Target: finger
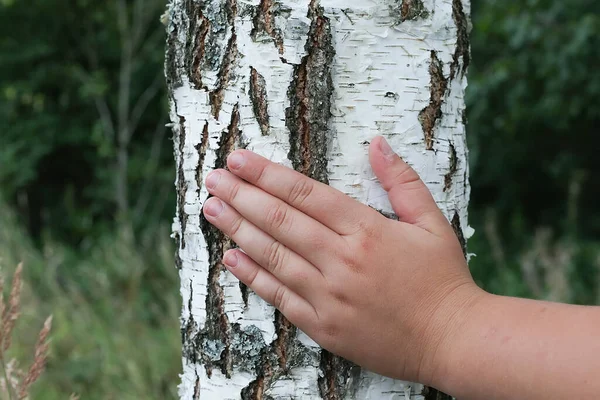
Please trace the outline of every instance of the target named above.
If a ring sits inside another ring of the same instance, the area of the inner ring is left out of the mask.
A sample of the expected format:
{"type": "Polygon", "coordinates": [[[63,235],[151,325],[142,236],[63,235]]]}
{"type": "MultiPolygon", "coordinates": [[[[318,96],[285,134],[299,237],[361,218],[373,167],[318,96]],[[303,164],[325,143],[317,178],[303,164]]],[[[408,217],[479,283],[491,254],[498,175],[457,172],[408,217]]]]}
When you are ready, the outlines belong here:
{"type": "Polygon", "coordinates": [[[337,233],[343,235],[354,233],[362,220],[361,218],[368,209],[360,203],[327,185],[311,179],[300,173],[291,169],[272,162],[256,154],[246,150],[240,150],[231,154],[228,159],[228,167],[236,175],[280,199],[313,218],[337,233]]]}
{"type": "Polygon", "coordinates": [[[305,299],[300,296],[259,265],[247,255],[238,250],[230,250],[224,256],[223,263],[232,274],[257,294],[261,298],[275,307],[293,324],[303,329],[315,324],[318,319],[318,315],[315,308],[305,299]]]}
{"type": "Polygon", "coordinates": [[[371,165],[375,174],[388,194],[390,201],[395,212],[401,221],[416,225],[435,234],[439,229],[447,229],[448,222],[437,206],[429,190],[415,171],[398,156],[393,151],[387,142],[383,137],[377,137],[371,142],[369,154],[371,165]]]}
{"type": "Polygon", "coordinates": [[[232,239],[247,254],[256,262],[272,274],[279,280],[304,298],[314,297],[315,291],[324,290],[323,276],[317,268],[245,219],[234,209],[216,197],[207,200],[204,206],[203,212],[208,221],[232,239]]]}
{"type": "Polygon", "coordinates": [[[247,220],[319,268],[323,265],[330,263],[332,250],[336,250],[336,244],[343,240],[340,236],[323,225],[277,198],[252,185],[229,172],[224,170],[218,170],[211,173],[206,180],[206,186],[211,194],[218,197],[234,208],[247,220]]]}

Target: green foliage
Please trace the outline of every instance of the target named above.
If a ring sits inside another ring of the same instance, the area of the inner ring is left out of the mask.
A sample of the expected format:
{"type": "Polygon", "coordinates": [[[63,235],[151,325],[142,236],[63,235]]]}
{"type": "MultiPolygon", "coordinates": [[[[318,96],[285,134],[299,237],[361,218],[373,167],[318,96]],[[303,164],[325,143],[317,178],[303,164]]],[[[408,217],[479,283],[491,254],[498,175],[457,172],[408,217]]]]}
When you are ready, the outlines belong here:
{"type": "MultiPolygon", "coordinates": [[[[595,71],[600,63],[600,3],[594,0],[561,1],[553,0],[504,1],[490,0],[473,0],[472,65],[470,70],[467,102],[469,143],[471,158],[473,195],[471,205],[472,223],[479,232],[470,243],[470,249],[479,255],[471,264],[483,285],[498,293],[544,297],[553,290],[546,286],[542,293],[534,293],[523,271],[523,256],[536,246],[536,238],[541,230],[552,230],[553,234],[543,247],[557,249],[568,245],[569,257],[562,267],[570,278],[573,289],[567,297],[559,299],[589,304],[598,300],[596,287],[600,273],[598,266],[600,215],[597,208],[600,190],[594,179],[600,172],[600,158],[596,153],[600,147],[600,137],[594,134],[600,124],[600,75],[595,71]],[[497,222],[494,235],[489,233],[490,214],[497,222]],[[505,253],[504,259],[500,262],[497,253],[505,253]]],[[[537,273],[542,276],[552,274],[542,269],[537,273]]],[[[542,250],[538,249],[537,259],[541,257],[542,250]]],[[[561,264],[558,255],[555,264],[561,264]]]]}
{"type": "Polygon", "coordinates": [[[1,3],[0,8],[0,87],[0,187],[4,197],[17,206],[32,233],[38,238],[46,228],[51,229],[54,236],[77,245],[82,237],[112,230],[112,221],[118,212],[116,180],[121,170],[126,175],[125,182],[129,192],[140,196],[131,196],[126,207],[137,229],[146,223],[143,213],[156,213],[165,218],[171,215],[175,196],[168,191],[161,191],[165,196],[149,196],[156,187],[166,187],[173,181],[171,146],[165,135],[166,99],[162,74],[164,35],[159,16],[165,4],[164,0],[128,1],[126,9],[120,9],[117,2],[100,2],[85,0],[34,0],[1,3]],[[126,166],[118,166],[117,153],[122,146],[126,148],[129,162],[126,166]],[[128,129],[132,131],[131,142],[123,146],[119,132],[128,129]],[[128,54],[132,57],[130,65],[126,62],[128,54]],[[147,94],[154,94],[147,103],[147,94]]]}

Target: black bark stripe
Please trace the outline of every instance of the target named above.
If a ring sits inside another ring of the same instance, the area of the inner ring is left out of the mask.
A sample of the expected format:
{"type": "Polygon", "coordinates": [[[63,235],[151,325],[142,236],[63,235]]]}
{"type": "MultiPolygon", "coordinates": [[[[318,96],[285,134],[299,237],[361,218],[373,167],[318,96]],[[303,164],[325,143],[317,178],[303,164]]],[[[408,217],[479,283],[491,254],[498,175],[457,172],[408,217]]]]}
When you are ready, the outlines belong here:
{"type": "Polygon", "coordinates": [[[323,9],[313,1],[309,10],[309,17],[312,21],[307,42],[305,46],[306,54],[299,65],[295,67],[294,78],[288,90],[288,97],[291,105],[286,111],[286,124],[290,132],[290,150],[289,157],[295,169],[312,178],[328,184],[327,169],[327,150],[329,139],[329,122],[331,118],[331,100],[334,88],[331,71],[335,50],[332,40],[330,21],[323,14],[323,9]]]}
{"type": "Polygon", "coordinates": [[[460,71],[464,77],[470,63],[470,45],[468,25],[468,18],[464,11],[462,0],[452,0],[452,11],[453,19],[457,29],[457,40],[455,52],[453,56],[453,61],[450,70],[450,80],[453,80],[460,71]],[[462,58],[462,65],[461,67],[460,60],[462,58]]]}
{"type": "Polygon", "coordinates": [[[431,52],[429,72],[431,77],[430,86],[430,102],[419,114],[419,120],[422,126],[424,134],[426,147],[427,150],[433,150],[434,144],[434,129],[437,122],[442,116],[442,106],[448,86],[448,82],[443,73],[443,65],[437,56],[436,52],[432,50],[431,52]]]}

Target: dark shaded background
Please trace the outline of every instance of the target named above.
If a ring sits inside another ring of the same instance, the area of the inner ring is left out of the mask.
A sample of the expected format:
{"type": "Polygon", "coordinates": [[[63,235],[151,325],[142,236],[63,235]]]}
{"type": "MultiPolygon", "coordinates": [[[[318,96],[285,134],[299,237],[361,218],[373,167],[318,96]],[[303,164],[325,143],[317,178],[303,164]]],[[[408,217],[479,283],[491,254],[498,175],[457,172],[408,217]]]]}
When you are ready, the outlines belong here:
{"type": "MultiPolygon", "coordinates": [[[[64,399],[73,391],[88,399],[175,398],[180,366],[178,319],[180,301],[169,227],[175,209],[174,170],[170,133],[165,129],[167,104],[162,75],[164,30],[159,21],[165,0],[94,1],[90,0],[0,0],[0,266],[11,273],[18,261],[25,260],[27,284],[24,315],[14,356],[26,358],[45,315],[55,314],[51,360],[33,398],[64,399]]],[[[471,223],[477,232],[469,246],[475,278],[487,289],[498,293],[590,304],[600,301],[600,189],[597,176],[600,171],[600,105],[600,3],[596,0],[473,0],[472,62],[469,75],[468,108],[472,177],[471,223]]]]}

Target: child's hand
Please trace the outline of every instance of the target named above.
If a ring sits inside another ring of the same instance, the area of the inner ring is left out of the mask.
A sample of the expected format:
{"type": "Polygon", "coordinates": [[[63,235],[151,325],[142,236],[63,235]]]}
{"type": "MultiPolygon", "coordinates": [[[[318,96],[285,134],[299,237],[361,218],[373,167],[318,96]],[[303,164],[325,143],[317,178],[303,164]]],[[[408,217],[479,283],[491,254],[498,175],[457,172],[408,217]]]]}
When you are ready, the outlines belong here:
{"type": "Polygon", "coordinates": [[[233,239],[243,251],[231,250],[224,255],[224,263],[232,273],[264,299],[275,306],[293,323],[326,349],[378,373],[407,380],[430,383],[437,369],[444,369],[444,354],[450,337],[456,331],[473,300],[481,293],[473,281],[453,229],[437,207],[430,193],[415,171],[394,154],[383,138],[375,138],[371,144],[370,159],[373,170],[388,193],[392,205],[401,222],[389,220],[374,210],[330,187],[310,179],[288,168],[273,163],[249,151],[237,151],[229,156],[228,166],[231,171],[219,170],[207,176],[206,185],[213,197],[206,201],[204,211],[207,220],[233,239]]]}

